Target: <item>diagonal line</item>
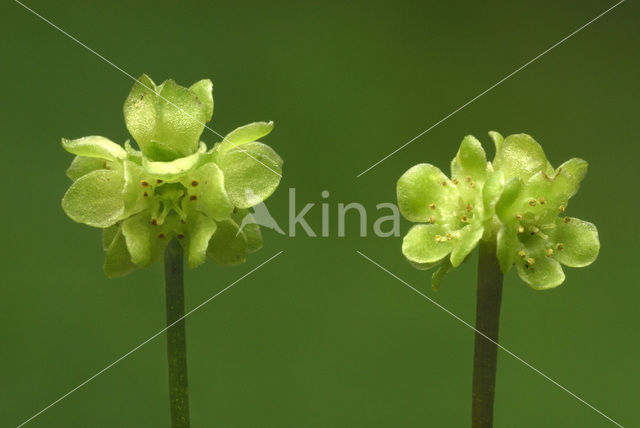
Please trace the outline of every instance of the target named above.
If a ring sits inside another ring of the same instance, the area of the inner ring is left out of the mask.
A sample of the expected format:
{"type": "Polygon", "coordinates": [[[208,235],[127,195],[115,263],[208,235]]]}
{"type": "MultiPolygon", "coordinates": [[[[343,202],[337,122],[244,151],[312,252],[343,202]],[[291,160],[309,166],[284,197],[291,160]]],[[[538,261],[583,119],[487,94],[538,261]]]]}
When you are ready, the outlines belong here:
{"type": "Polygon", "coordinates": [[[581,402],[611,422],[619,427],[624,428],[623,426],[572,392],[562,385],[527,362],[477,329],[457,315],[420,291],[373,260],[361,252],[356,250],[357,253],[370,262],[421,296],[426,299],[463,324],[488,340],[520,362],[528,367],[549,381],[581,402]]]}
{"type": "Polygon", "coordinates": [[[387,155],[366,169],[355,177],[358,178],[389,158],[425,134],[481,97],[514,75],[552,50],[612,10],[624,2],[626,0],[622,0],[617,3],[574,31],[521,66],[494,84],[447,115],[387,155]]]}
{"type": "Polygon", "coordinates": [[[190,114],[166,98],[161,95],[153,89],[145,85],[132,75],[120,67],[109,60],[105,57],[76,38],[52,22],[18,0],[14,0],[14,1],[33,14],[89,51],[104,61],[142,86],[146,88],[196,122],[212,132],[219,137],[241,151],[254,160],[281,178],[283,176],[264,163],[254,157],[245,150],[240,148],[225,137],[220,134],[212,128],[200,121],[190,114]]]}
{"type": "Polygon", "coordinates": [[[76,391],[102,374],[157,337],[214,299],[248,276],[280,255],[284,251],[280,251],[236,280],[214,295],[207,299],[178,319],[169,325],[159,331],[126,353],[81,383],[23,422],[16,427],[19,428],[25,425],[76,391]]]}

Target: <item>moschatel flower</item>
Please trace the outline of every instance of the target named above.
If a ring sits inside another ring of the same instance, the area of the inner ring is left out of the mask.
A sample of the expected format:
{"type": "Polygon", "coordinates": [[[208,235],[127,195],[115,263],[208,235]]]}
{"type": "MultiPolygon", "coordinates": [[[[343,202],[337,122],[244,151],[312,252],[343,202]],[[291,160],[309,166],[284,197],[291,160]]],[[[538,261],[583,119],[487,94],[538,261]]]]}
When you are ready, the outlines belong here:
{"type": "Polygon", "coordinates": [[[411,264],[421,270],[440,265],[433,277],[432,285],[436,290],[444,273],[462,263],[481,239],[494,242],[501,269],[504,274],[515,264],[521,278],[535,289],[553,288],[565,280],[560,263],[572,267],[581,267],[592,263],[598,255],[599,245],[597,230],[593,224],[575,218],[562,216],[565,212],[569,198],[575,194],[587,170],[587,162],[574,158],[555,169],[549,163],[540,145],[527,134],[511,135],[505,139],[496,132],[489,132],[497,148],[494,162],[487,162],[485,152],[478,140],[471,136],[465,137],[451,165],[451,180],[435,166],[421,163],[409,169],[397,182],[397,194],[400,211],[407,220],[420,223],[412,227],[403,240],[402,251],[411,264]]]}
{"type": "Polygon", "coordinates": [[[191,268],[202,264],[208,256],[218,263],[232,265],[244,262],[248,254],[261,248],[262,240],[259,227],[253,223],[240,230],[239,225],[249,208],[263,201],[274,192],[281,178],[282,160],[269,146],[256,141],[272,131],[273,122],[256,122],[236,129],[210,149],[200,139],[205,123],[211,119],[213,112],[212,84],[210,80],[201,80],[187,89],[169,80],[158,86],[144,74],[133,87],[124,105],[126,126],[141,150],[136,150],[126,141],[123,147],[103,137],[95,136],[63,141],[63,147],[76,156],[66,173],[73,181],[61,204],[69,217],[75,221],[103,229],[103,245],[106,252],[104,271],[110,277],[126,275],[136,269],[147,267],[160,260],[169,241],[175,238],[181,243],[191,268]]]}

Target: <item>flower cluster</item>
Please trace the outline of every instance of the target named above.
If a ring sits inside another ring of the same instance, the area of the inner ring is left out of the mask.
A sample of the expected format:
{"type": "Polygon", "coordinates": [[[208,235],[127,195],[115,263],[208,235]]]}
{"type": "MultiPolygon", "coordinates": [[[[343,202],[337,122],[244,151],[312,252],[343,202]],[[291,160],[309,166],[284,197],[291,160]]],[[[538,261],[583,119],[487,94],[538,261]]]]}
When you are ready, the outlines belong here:
{"type": "Polygon", "coordinates": [[[272,131],[273,122],[258,122],[243,126],[233,131],[209,150],[199,137],[213,113],[212,82],[204,79],[187,88],[169,80],[158,86],[145,74],[137,81],[124,104],[124,114],[127,128],[141,150],[136,150],[126,141],[123,147],[103,137],[94,136],[62,141],[63,148],[76,156],[66,174],[74,181],[62,200],[62,207],[72,220],[103,229],[103,245],[106,252],[104,271],[110,277],[126,275],[138,268],[148,267],[160,259],[169,241],[175,238],[181,243],[191,268],[202,264],[207,256],[219,263],[229,265],[243,263],[249,254],[263,246],[259,226],[251,222],[241,229],[240,225],[249,208],[261,202],[274,192],[281,178],[282,160],[269,146],[256,141],[272,131]]]}
{"type": "Polygon", "coordinates": [[[534,289],[548,289],[560,285],[565,277],[561,264],[571,267],[587,266],[596,259],[600,247],[597,229],[593,224],[565,215],[568,201],[576,192],[587,170],[587,162],[574,157],[554,170],[540,146],[530,135],[518,134],[504,138],[496,132],[489,132],[496,146],[496,156],[492,162],[487,161],[485,152],[479,141],[471,136],[465,137],[451,165],[451,180],[435,166],[428,164],[416,165],[403,174],[396,185],[400,212],[410,221],[420,223],[412,227],[403,240],[402,251],[411,264],[420,269],[440,266],[433,276],[432,286],[437,289],[444,274],[464,261],[481,239],[494,242],[501,269],[505,274],[515,264],[520,277],[534,289]]]}

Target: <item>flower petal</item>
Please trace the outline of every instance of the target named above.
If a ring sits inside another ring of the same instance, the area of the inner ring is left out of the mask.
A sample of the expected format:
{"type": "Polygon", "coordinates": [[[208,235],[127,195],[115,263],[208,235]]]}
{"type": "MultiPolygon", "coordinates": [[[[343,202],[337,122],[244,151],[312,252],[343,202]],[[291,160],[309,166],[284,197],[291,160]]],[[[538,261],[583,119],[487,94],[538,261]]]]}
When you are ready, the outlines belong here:
{"type": "Polygon", "coordinates": [[[75,157],[66,172],[67,177],[74,181],[83,176],[96,170],[103,169],[111,169],[112,162],[100,158],[81,156],[75,156],[75,157]]]}
{"type": "Polygon", "coordinates": [[[232,216],[232,218],[236,224],[240,225],[242,231],[245,235],[247,239],[248,250],[249,254],[255,252],[262,248],[263,242],[260,226],[256,224],[252,214],[246,209],[238,209],[232,216]],[[242,223],[245,219],[247,220],[243,227],[242,223]]]}
{"type": "Polygon", "coordinates": [[[104,250],[107,251],[111,245],[117,235],[119,231],[119,225],[115,224],[107,228],[102,229],[102,245],[104,250]]]}
{"type": "Polygon", "coordinates": [[[210,79],[203,79],[193,84],[189,89],[190,90],[195,93],[199,100],[204,104],[205,112],[205,118],[207,122],[211,120],[213,114],[214,108],[214,103],[212,93],[212,83],[210,79]]]}
{"type": "Polygon", "coordinates": [[[600,245],[597,228],[593,224],[576,218],[566,217],[563,219],[558,217],[552,239],[556,242],[556,248],[554,251],[555,258],[561,263],[570,267],[583,267],[593,263],[599,254],[600,245]]]}
{"type": "Polygon", "coordinates": [[[496,153],[500,151],[504,138],[499,132],[493,131],[489,131],[488,135],[489,135],[493,142],[495,147],[496,153]]]}
{"type": "Polygon", "coordinates": [[[73,183],[64,196],[62,203],[62,207],[69,217],[77,222],[86,224],[90,226],[102,228],[110,226],[120,219],[124,211],[123,187],[124,183],[122,171],[106,170],[97,170],[81,177],[73,183]]]}
{"type": "Polygon", "coordinates": [[[505,183],[504,188],[495,206],[495,211],[497,216],[503,223],[508,224],[515,222],[515,217],[516,209],[515,205],[522,191],[523,183],[519,177],[513,177],[505,183]]]}
{"type": "Polygon", "coordinates": [[[225,137],[219,148],[219,153],[224,153],[230,150],[247,143],[256,141],[261,138],[269,134],[272,130],[274,126],[273,121],[267,122],[256,122],[239,127],[232,131],[227,135],[225,137]]]}
{"type": "Polygon", "coordinates": [[[520,278],[536,290],[543,290],[553,288],[559,285],[564,281],[565,277],[562,267],[554,258],[542,255],[534,259],[535,263],[531,264],[529,259],[519,259],[516,263],[517,268],[520,278]]]}
{"type": "Polygon", "coordinates": [[[98,136],[89,136],[73,140],[66,139],[62,139],[62,145],[65,150],[75,155],[102,159],[106,159],[112,161],[123,160],[126,156],[126,152],[124,148],[104,137],[98,136]]]}
{"type": "Polygon", "coordinates": [[[479,240],[481,239],[484,232],[484,227],[480,225],[470,224],[461,229],[459,233],[459,237],[453,239],[454,245],[450,258],[451,265],[455,267],[459,266],[472,251],[476,246],[479,240]]]}
{"type": "Polygon", "coordinates": [[[173,182],[177,181],[196,166],[199,157],[199,153],[194,153],[194,154],[167,162],[157,161],[151,161],[147,158],[143,156],[142,164],[145,170],[148,174],[168,182],[173,182]]]}
{"type": "Polygon", "coordinates": [[[200,136],[208,119],[209,106],[201,101],[195,92],[179,85],[172,80],[167,80],[161,85],[160,96],[158,100],[158,108],[159,118],[152,141],[179,153],[182,157],[190,155],[198,149],[200,136]]]}
{"type": "Polygon", "coordinates": [[[502,143],[493,163],[494,169],[503,171],[506,180],[516,177],[521,177],[524,181],[534,174],[539,171],[543,171],[549,174],[554,173],[547,159],[541,146],[530,136],[526,134],[515,134],[507,137],[502,143]]]}
{"type": "Polygon", "coordinates": [[[196,208],[218,221],[229,218],[234,208],[226,192],[223,173],[215,163],[211,162],[200,167],[186,177],[183,177],[183,185],[188,189],[186,198],[196,197],[195,203],[196,208]]]}
{"type": "Polygon", "coordinates": [[[498,230],[497,237],[497,244],[496,255],[500,264],[500,268],[503,273],[507,273],[516,261],[517,253],[521,245],[521,244],[517,237],[517,231],[505,225],[504,225],[498,230]]]}
{"type": "Polygon", "coordinates": [[[108,249],[103,267],[105,275],[110,278],[114,278],[124,276],[136,270],[137,266],[132,263],[130,254],[127,248],[125,239],[120,230],[117,230],[116,234],[108,249]]]}
{"type": "Polygon", "coordinates": [[[444,259],[442,263],[437,270],[433,273],[432,278],[431,286],[434,291],[438,291],[440,288],[442,279],[447,272],[453,268],[449,260],[450,259],[444,259]]]}
{"type": "Polygon", "coordinates": [[[485,209],[484,211],[485,219],[493,215],[495,206],[501,195],[504,188],[504,175],[502,171],[496,171],[491,174],[483,186],[482,191],[483,204],[485,209]]]}
{"type": "Polygon", "coordinates": [[[431,216],[438,213],[452,211],[459,195],[453,184],[439,168],[429,164],[418,164],[406,171],[397,182],[397,195],[399,210],[406,219],[413,222],[428,222],[431,216]]]}
{"type": "Polygon", "coordinates": [[[126,240],[127,247],[131,256],[131,261],[139,267],[148,267],[160,259],[168,243],[174,236],[174,229],[170,221],[166,221],[161,225],[155,225],[150,223],[150,217],[148,211],[144,211],[140,213],[130,217],[122,223],[122,231],[126,240]]]}
{"type": "Polygon", "coordinates": [[[485,181],[487,174],[487,163],[486,154],[480,142],[475,137],[468,135],[463,140],[456,156],[453,160],[451,166],[452,178],[456,178],[463,181],[466,177],[470,177],[475,182],[481,183],[485,181]]]}
{"type": "Polygon", "coordinates": [[[207,255],[219,264],[230,266],[241,264],[246,261],[248,253],[248,247],[247,240],[243,232],[239,230],[238,225],[231,220],[225,220],[218,223],[218,227],[211,239],[207,251],[207,255]]]}
{"type": "Polygon", "coordinates": [[[184,240],[182,243],[185,250],[188,263],[191,268],[197,267],[205,262],[209,242],[212,236],[216,231],[217,226],[215,221],[207,216],[199,212],[194,212],[188,216],[184,230],[184,240]]]}
{"type": "Polygon", "coordinates": [[[449,254],[453,250],[453,245],[452,241],[446,239],[446,232],[441,226],[428,224],[430,225],[419,224],[412,227],[404,238],[402,246],[402,252],[409,261],[420,264],[437,262],[449,254]]]}
{"type": "Polygon", "coordinates": [[[230,199],[234,205],[240,208],[249,208],[263,201],[273,193],[280,182],[282,171],[282,159],[268,146],[258,142],[249,142],[240,147],[228,151],[218,157],[218,164],[223,171],[225,186],[230,199]]]}

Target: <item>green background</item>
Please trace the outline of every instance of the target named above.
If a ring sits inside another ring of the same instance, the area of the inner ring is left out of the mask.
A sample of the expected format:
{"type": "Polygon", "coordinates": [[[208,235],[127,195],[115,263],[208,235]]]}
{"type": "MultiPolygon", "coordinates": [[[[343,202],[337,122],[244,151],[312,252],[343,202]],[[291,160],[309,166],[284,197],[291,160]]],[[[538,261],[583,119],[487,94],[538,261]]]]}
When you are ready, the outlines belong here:
{"type": "MultiPolygon", "coordinates": [[[[28,5],[136,77],[146,72],[158,82],[170,77],[185,85],[207,76],[213,80],[216,106],[211,126],[222,135],[239,125],[258,120],[275,120],[275,131],[265,139],[285,160],[284,179],[267,206],[283,228],[288,224],[288,188],[296,188],[298,204],[317,203],[307,218],[317,232],[321,229],[321,191],[329,190],[331,237],[308,238],[300,228],[295,238],[264,231],[266,246],[243,266],[227,269],[211,262],[186,274],[188,308],[194,307],[282,249],[284,253],[187,318],[192,427],[460,427],[469,426],[473,332],[357,254],[360,250],[467,321],[473,322],[475,309],[475,257],[446,277],[440,292],[430,291],[430,273],[412,269],[400,253],[401,238],[359,237],[355,215],[349,220],[346,238],[337,238],[337,203],[360,202],[368,208],[370,236],[378,202],[395,202],[395,181],[409,166],[426,161],[446,169],[464,134],[476,134],[493,154],[486,131],[528,132],[541,142],[554,166],[575,155],[590,161],[590,170],[568,213],[597,224],[603,246],[597,263],[585,269],[567,269],[567,281],[557,289],[539,293],[527,287],[513,271],[506,276],[500,339],[503,345],[623,425],[638,426],[638,297],[638,150],[640,82],[638,6],[628,1],[358,179],[356,175],[615,3],[607,1],[511,2],[98,2],[28,0],[28,5]]],[[[114,281],[103,277],[99,231],[71,222],[59,206],[69,181],[63,174],[72,157],[60,148],[60,138],[102,135],[122,143],[128,137],[121,108],[133,81],[12,1],[2,4],[2,131],[0,179],[3,184],[0,307],[0,426],[14,427],[158,331],[164,326],[164,290],[160,265],[114,281]]],[[[163,334],[32,421],[32,427],[166,427],[169,419],[165,340],[163,334]]],[[[496,427],[605,427],[613,424],[504,352],[499,353],[496,405],[496,427]]],[[[219,139],[207,130],[202,139],[211,144],[219,139]]],[[[403,219],[402,234],[410,227],[403,219]]]]}

